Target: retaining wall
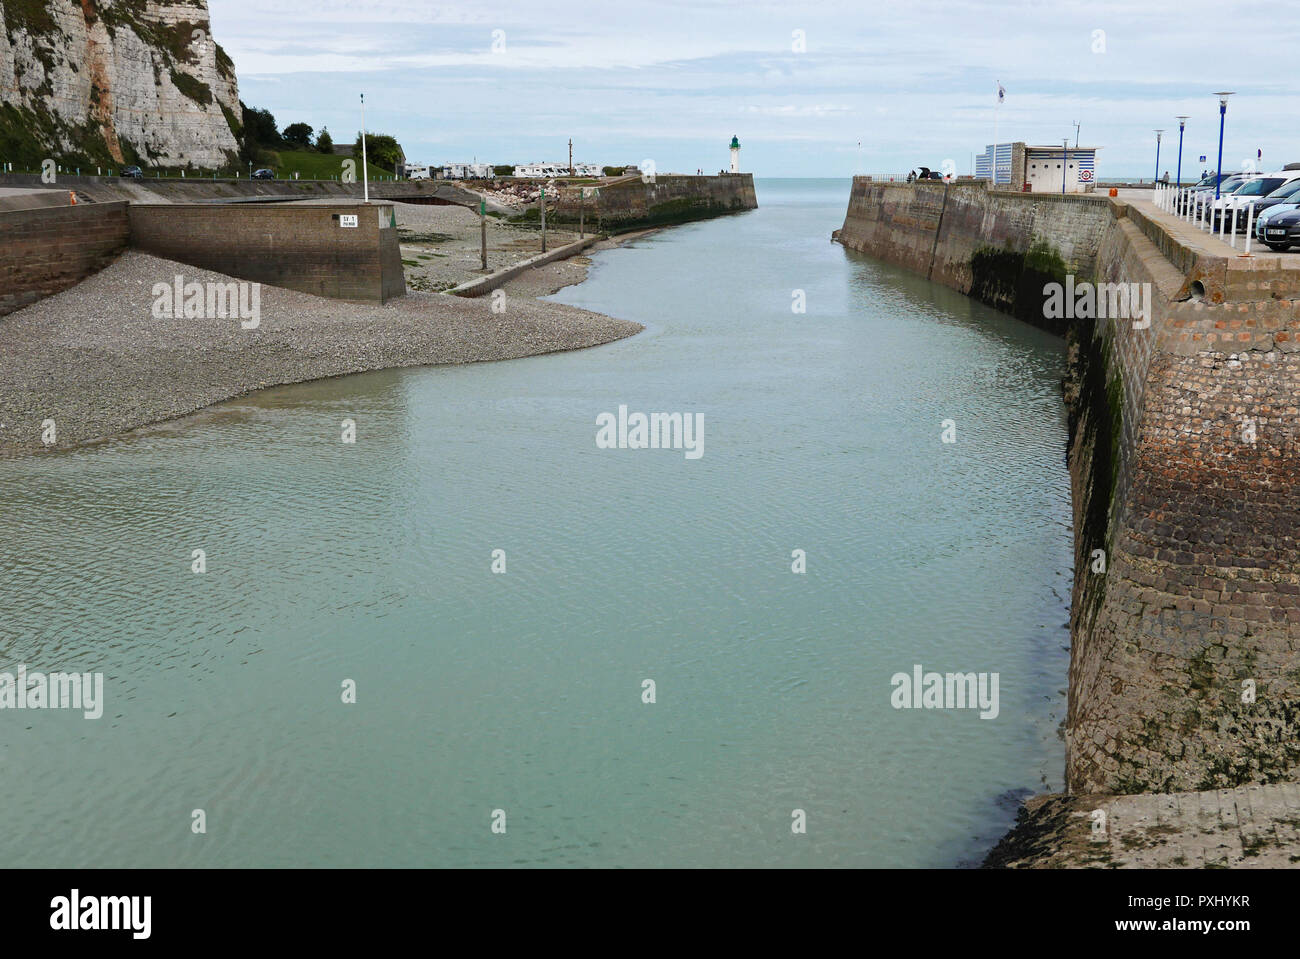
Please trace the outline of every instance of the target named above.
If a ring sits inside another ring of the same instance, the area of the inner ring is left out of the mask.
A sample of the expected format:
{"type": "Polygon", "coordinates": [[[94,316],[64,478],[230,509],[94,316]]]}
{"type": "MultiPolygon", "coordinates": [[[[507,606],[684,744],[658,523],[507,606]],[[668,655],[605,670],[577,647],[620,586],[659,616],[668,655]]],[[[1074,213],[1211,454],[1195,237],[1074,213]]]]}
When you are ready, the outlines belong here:
{"type": "Polygon", "coordinates": [[[0,315],[7,314],[45,297],[69,288],[112,262],[128,244],[129,228],[126,202],[41,208],[0,213],[0,315]]]}
{"type": "Polygon", "coordinates": [[[553,216],[556,222],[577,223],[584,210],[586,221],[601,231],[614,233],[657,226],[687,222],[757,208],[757,203],[752,174],[685,175],[659,174],[651,182],[644,181],[639,174],[595,185],[596,196],[583,199],[580,185],[564,188],[559,194],[553,214],[548,212],[548,220],[553,216]]]}
{"type": "Polygon", "coordinates": [[[382,302],[405,293],[405,283],[392,204],[231,205],[219,204],[130,204],[129,217],[132,245],[155,255],[248,280],[345,300],[382,302]],[[343,217],[357,216],[357,227],[342,227],[343,217]]]}

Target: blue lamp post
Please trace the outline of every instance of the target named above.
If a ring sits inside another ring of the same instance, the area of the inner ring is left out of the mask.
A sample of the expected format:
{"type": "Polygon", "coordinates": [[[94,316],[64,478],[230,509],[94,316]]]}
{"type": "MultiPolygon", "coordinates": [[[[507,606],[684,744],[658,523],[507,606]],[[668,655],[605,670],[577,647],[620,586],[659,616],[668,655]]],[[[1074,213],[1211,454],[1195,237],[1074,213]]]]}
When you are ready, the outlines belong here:
{"type": "Polygon", "coordinates": [[[1218,161],[1215,173],[1216,177],[1215,200],[1219,199],[1222,180],[1222,160],[1224,127],[1228,97],[1235,93],[1227,90],[1227,92],[1216,92],[1214,95],[1219,97],[1220,113],[1220,126],[1218,156],[1218,161]]]}
{"type": "Polygon", "coordinates": [[[1160,179],[1159,170],[1159,162],[1161,141],[1164,130],[1162,129],[1155,130],[1157,137],[1156,165],[1154,183],[1158,184],[1160,179]]]}
{"type": "Polygon", "coordinates": [[[1177,171],[1177,187],[1181,187],[1181,160],[1183,148],[1183,142],[1185,123],[1189,116],[1181,115],[1176,118],[1180,120],[1179,131],[1179,147],[1177,171]]]}

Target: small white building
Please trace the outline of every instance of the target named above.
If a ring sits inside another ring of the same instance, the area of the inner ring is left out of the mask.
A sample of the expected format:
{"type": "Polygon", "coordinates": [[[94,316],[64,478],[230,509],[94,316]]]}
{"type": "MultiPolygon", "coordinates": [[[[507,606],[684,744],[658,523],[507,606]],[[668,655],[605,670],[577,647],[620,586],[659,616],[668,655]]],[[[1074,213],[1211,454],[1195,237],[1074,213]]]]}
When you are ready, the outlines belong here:
{"type": "Polygon", "coordinates": [[[1023,183],[1030,193],[1082,193],[1089,192],[1095,187],[1096,147],[1050,146],[1025,146],[1023,160],[1023,183]]]}
{"type": "Polygon", "coordinates": [[[1087,193],[1095,188],[1097,147],[1058,145],[1029,145],[1023,142],[1010,142],[986,146],[985,151],[976,158],[974,178],[991,180],[995,186],[1013,190],[1040,193],[1087,193]]]}

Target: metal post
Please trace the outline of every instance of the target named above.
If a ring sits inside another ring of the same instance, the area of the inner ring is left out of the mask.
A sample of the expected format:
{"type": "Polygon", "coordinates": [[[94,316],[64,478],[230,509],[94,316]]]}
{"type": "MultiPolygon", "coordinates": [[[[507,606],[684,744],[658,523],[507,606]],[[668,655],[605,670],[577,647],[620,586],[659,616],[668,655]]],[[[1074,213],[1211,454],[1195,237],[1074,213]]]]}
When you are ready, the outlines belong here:
{"type": "Polygon", "coordinates": [[[1180,122],[1179,131],[1179,146],[1177,170],[1177,186],[1181,188],[1181,157],[1182,157],[1185,122],[1188,116],[1178,116],[1180,122]]]}
{"type": "Polygon", "coordinates": [[[486,236],[486,200],[481,197],[480,202],[481,247],[481,255],[482,269],[487,272],[488,266],[486,236]]]}
{"type": "Polygon", "coordinates": [[[1068,137],[1063,140],[1063,161],[1062,166],[1063,170],[1062,187],[1062,195],[1066,194],[1066,175],[1068,163],[1067,157],[1068,145],[1068,137]]]}
{"type": "Polygon", "coordinates": [[[1220,124],[1218,158],[1215,174],[1216,175],[1215,200],[1219,199],[1222,180],[1222,160],[1224,128],[1226,113],[1227,97],[1232,96],[1233,92],[1219,92],[1214,95],[1220,96],[1220,124]]]}
{"type": "Polygon", "coordinates": [[[541,187],[539,200],[540,204],[541,236],[541,253],[547,252],[546,233],[546,215],[545,192],[545,187],[541,187]]]}
{"type": "Polygon", "coordinates": [[[1157,136],[1156,165],[1154,182],[1158,184],[1160,182],[1159,165],[1160,148],[1162,139],[1163,130],[1156,130],[1157,136]]]}
{"type": "Polygon", "coordinates": [[[365,120],[364,115],[364,92],[361,95],[361,108],[362,126],[361,137],[363,152],[363,190],[364,202],[368,204],[368,166],[366,136],[365,120]]]}

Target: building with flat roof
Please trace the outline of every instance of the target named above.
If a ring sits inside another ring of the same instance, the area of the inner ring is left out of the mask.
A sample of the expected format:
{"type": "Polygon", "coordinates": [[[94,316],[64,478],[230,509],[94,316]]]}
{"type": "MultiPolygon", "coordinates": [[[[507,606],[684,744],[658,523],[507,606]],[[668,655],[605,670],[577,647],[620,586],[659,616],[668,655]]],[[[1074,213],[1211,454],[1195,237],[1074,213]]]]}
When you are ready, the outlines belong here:
{"type": "Polygon", "coordinates": [[[975,178],[992,181],[993,185],[1019,191],[1046,193],[1086,193],[1094,190],[1096,179],[1096,155],[1099,148],[1062,145],[1028,145],[1022,141],[986,146],[984,152],[976,157],[975,178]]]}

